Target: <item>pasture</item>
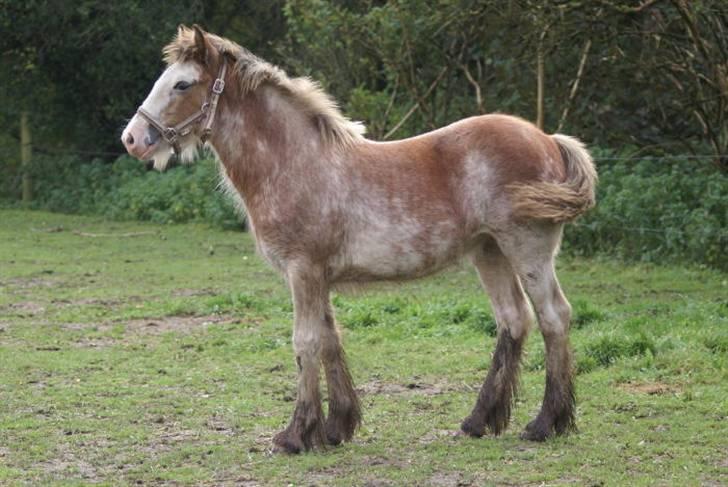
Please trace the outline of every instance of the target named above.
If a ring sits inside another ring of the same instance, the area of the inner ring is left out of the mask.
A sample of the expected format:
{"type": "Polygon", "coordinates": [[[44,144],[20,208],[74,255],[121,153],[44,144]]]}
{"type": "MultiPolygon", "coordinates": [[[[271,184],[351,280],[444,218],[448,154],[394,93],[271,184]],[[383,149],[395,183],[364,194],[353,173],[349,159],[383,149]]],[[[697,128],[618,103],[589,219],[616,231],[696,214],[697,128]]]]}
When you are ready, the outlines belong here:
{"type": "Polygon", "coordinates": [[[500,437],[468,438],[453,435],[471,408],[491,360],[495,328],[489,305],[472,268],[463,264],[435,277],[399,286],[379,285],[358,295],[336,294],[334,300],[354,380],[362,402],[365,423],[351,444],[296,456],[270,454],[272,436],[286,424],[295,398],[295,366],[291,351],[292,309],[286,285],[256,256],[251,236],[192,224],[165,226],[6,209],[0,212],[0,484],[217,485],[720,485],[728,483],[728,274],[696,268],[627,265],[608,260],[560,257],[557,271],[575,312],[570,339],[575,350],[578,433],[536,444],[518,439],[518,434],[539,409],[543,387],[543,341],[535,329],[527,343],[519,395],[509,429],[500,437]]]}

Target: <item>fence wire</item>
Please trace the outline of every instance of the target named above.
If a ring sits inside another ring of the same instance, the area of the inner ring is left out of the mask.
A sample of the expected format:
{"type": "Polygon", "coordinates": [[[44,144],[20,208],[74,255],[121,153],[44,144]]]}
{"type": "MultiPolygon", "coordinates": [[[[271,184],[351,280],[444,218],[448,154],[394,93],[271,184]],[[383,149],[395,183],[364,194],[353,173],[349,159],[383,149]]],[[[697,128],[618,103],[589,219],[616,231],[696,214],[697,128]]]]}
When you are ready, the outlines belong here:
{"type": "MultiPolygon", "coordinates": [[[[701,160],[709,160],[719,158],[728,158],[728,154],[695,154],[691,155],[672,155],[631,157],[627,156],[614,156],[594,157],[594,162],[607,161],[625,161],[629,162],[646,161],[701,160]]],[[[44,155],[63,155],[96,156],[101,157],[110,156],[119,157],[127,154],[126,152],[102,151],[92,151],[73,149],[53,149],[40,146],[33,146],[34,150],[44,155]]],[[[611,215],[610,220],[615,220],[621,224],[620,229],[643,233],[652,233],[666,236],[669,233],[684,236],[691,232],[682,227],[675,228],[674,226],[669,230],[645,227],[637,227],[625,225],[628,221],[611,215]]],[[[576,221],[571,225],[592,230],[597,230],[592,224],[576,221]]],[[[7,148],[0,148],[0,154],[13,154],[19,156],[19,150],[15,151],[7,148]]],[[[718,232],[718,240],[728,240],[728,230],[718,232]]],[[[18,183],[21,176],[16,177],[18,183]]]]}
{"type": "MultiPolygon", "coordinates": [[[[728,159],[728,154],[685,154],[687,155],[633,156],[597,156],[593,157],[594,162],[621,161],[657,161],[688,160],[699,160],[728,159]]],[[[68,155],[91,156],[114,156],[118,157],[128,154],[123,151],[97,151],[91,150],[69,149],[50,148],[42,146],[33,145],[33,150],[44,155],[68,155]]],[[[0,153],[20,157],[20,148],[16,149],[11,149],[4,147],[0,147],[0,153]]]]}

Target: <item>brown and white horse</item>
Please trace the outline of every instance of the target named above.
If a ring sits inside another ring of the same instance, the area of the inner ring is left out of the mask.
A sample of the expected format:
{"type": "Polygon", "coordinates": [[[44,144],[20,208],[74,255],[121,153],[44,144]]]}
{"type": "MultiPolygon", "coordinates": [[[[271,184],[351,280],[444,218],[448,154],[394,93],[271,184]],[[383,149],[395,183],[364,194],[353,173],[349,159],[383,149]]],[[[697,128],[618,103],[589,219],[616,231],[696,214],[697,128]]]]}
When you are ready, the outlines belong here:
{"type": "Polygon", "coordinates": [[[597,175],[588,153],[577,139],[562,135],[547,135],[525,120],[500,114],[468,118],[432,132],[401,141],[377,142],[363,138],[363,126],[344,117],[330,97],[308,78],[289,78],[283,71],[227,40],[194,28],[180,27],[175,39],[163,50],[168,66],[122,134],[122,140],[131,156],[154,160],[155,168],[164,169],[173,149],[189,159],[203,140],[219,158],[222,177],[246,212],[259,249],[264,258],[284,276],[292,294],[295,318],[293,344],[298,371],[297,401],[289,426],[274,437],[275,446],[290,453],[349,440],[361,422],[360,406],[345,360],[329,294],[333,286],[412,279],[432,274],[465,256],[472,261],[489,296],[498,326],[498,338],[492,364],[471,414],[461,423],[462,432],[480,438],[487,429],[498,436],[508,425],[523,344],[535,315],[546,344],[546,385],[542,408],[521,437],[539,441],[574,428],[574,393],[568,333],[571,309],[558,284],[553,265],[565,224],[593,206],[597,175]],[[324,369],[329,395],[328,417],[323,414],[319,388],[320,363],[324,369]]]}

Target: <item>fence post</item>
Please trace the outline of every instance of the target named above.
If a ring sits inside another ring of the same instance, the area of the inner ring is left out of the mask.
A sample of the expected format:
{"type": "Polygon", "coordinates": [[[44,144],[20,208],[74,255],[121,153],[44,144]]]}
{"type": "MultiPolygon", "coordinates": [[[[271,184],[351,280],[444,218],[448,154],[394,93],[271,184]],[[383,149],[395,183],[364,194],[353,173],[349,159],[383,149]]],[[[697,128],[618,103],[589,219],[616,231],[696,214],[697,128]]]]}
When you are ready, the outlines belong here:
{"type": "Polygon", "coordinates": [[[22,111],[20,124],[21,126],[21,160],[22,182],[22,202],[27,205],[32,199],[32,183],[30,173],[30,168],[32,156],[32,142],[30,129],[28,121],[28,111],[22,111]]]}

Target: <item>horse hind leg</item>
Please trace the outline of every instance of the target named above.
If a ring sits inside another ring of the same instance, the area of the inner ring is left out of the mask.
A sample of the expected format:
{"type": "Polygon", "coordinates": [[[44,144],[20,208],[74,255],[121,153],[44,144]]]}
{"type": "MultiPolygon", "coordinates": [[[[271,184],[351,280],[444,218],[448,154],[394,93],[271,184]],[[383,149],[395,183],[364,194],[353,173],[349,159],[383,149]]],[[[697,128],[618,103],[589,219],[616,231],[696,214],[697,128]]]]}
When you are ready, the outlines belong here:
{"type": "Polygon", "coordinates": [[[326,335],[323,341],[322,358],[327,384],[329,399],[328,415],[325,426],[327,442],[332,445],[337,445],[344,441],[350,440],[361,422],[361,412],[360,405],[347,364],[339,333],[335,323],[333,311],[329,306],[325,320],[325,327],[326,335]]]}
{"type": "Polygon", "coordinates": [[[546,383],[542,407],[536,418],[528,424],[521,437],[528,440],[542,441],[554,434],[559,435],[575,429],[575,398],[572,359],[568,336],[571,308],[560,287],[551,263],[532,272],[526,285],[537,313],[546,349],[546,383]]]}
{"type": "Polygon", "coordinates": [[[503,247],[517,271],[536,311],[539,327],[545,342],[546,356],[546,382],[542,406],[536,418],[528,424],[521,436],[525,440],[542,441],[555,434],[560,435],[575,429],[575,398],[572,359],[568,336],[571,313],[571,307],[561,289],[555,273],[554,259],[561,237],[561,226],[544,227],[539,231],[523,231],[516,239],[512,239],[513,245],[503,247]]]}
{"type": "Polygon", "coordinates": [[[519,279],[508,261],[494,241],[489,240],[474,257],[473,261],[482,282],[490,297],[498,328],[498,338],[491,365],[471,414],[464,420],[461,426],[462,431],[471,436],[480,437],[485,433],[486,427],[495,435],[502,433],[509,423],[512,404],[517,393],[518,379],[522,349],[533,319],[528,303],[519,279]]]}

